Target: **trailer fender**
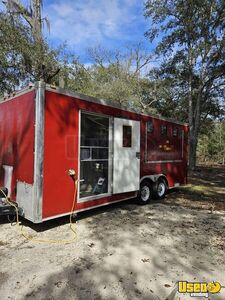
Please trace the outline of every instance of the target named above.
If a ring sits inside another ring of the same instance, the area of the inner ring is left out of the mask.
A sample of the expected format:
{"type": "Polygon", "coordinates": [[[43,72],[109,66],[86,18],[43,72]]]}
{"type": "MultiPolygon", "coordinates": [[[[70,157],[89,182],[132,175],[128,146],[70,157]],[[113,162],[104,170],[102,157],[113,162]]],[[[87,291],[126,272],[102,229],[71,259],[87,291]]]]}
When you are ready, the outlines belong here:
{"type": "Polygon", "coordinates": [[[168,181],[165,175],[163,174],[153,174],[155,175],[151,175],[143,176],[140,180],[140,185],[143,181],[144,180],[148,180],[153,183],[156,183],[157,182],[159,178],[163,178],[166,182],[166,183],[168,187],[168,181]]]}
{"type": "Polygon", "coordinates": [[[141,179],[140,184],[140,188],[143,181],[148,181],[151,183],[152,189],[152,197],[155,199],[163,199],[165,196],[169,186],[168,185],[168,181],[165,175],[163,174],[153,174],[155,175],[143,176],[141,179]],[[164,188],[162,196],[159,192],[159,188],[162,183],[164,183],[164,188]]]}

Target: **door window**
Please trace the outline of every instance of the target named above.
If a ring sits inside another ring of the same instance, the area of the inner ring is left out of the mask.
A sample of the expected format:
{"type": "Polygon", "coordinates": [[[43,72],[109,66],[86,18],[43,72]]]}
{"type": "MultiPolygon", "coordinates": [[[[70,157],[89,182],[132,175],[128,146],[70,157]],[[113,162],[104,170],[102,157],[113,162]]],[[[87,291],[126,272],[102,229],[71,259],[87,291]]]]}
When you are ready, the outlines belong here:
{"type": "Polygon", "coordinates": [[[123,147],[132,147],[132,126],[123,125],[123,147]]]}

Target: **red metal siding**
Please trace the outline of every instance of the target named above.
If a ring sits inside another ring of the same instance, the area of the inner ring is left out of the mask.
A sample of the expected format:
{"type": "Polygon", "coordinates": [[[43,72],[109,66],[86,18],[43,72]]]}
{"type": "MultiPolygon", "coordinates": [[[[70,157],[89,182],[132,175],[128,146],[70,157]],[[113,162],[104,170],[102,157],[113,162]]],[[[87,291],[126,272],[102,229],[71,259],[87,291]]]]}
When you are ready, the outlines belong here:
{"type": "Polygon", "coordinates": [[[31,184],[33,183],[34,163],[34,134],[35,112],[35,92],[32,91],[25,94],[18,96],[11,100],[0,103],[0,185],[3,185],[4,179],[4,171],[2,165],[8,165],[13,166],[12,193],[12,197],[15,201],[16,191],[16,184],[17,180],[31,184]]]}
{"type": "MultiPolygon", "coordinates": [[[[67,174],[69,168],[72,168],[78,171],[78,156],[79,134],[79,111],[80,109],[103,114],[125,117],[135,119],[136,114],[131,112],[130,113],[109,107],[84,101],[52,92],[46,91],[45,110],[45,121],[44,144],[44,177],[43,200],[43,218],[46,218],[60,214],[70,212],[72,204],[74,187],[73,181],[67,174]]],[[[105,203],[122,199],[129,197],[135,193],[126,193],[126,195],[115,195],[111,197],[81,203],[77,203],[75,208],[78,210],[93,206],[100,205],[105,203]]]]}
{"type": "Polygon", "coordinates": [[[175,124],[175,123],[147,116],[142,116],[141,133],[141,177],[146,176],[152,174],[165,174],[168,180],[169,187],[173,187],[175,183],[185,184],[187,175],[187,141],[188,127],[184,125],[175,124]],[[175,127],[183,131],[184,135],[183,146],[183,158],[182,155],[182,137],[178,135],[177,137],[173,137],[172,130],[175,127]],[[154,127],[154,131],[146,136],[146,122],[152,121],[154,127]],[[166,124],[168,132],[166,136],[161,135],[160,126],[166,124]],[[180,162],[175,162],[179,160],[183,160],[180,162]],[[157,161],[154,163],[152,162],[157,161]],[[156,162],[161,161],[163,162],[156,162]]]}
{"type": "MultiPolygon", "coordinates": [[[[44,152],[44,175],[43,198],[43,219],[53,216],[70,212],[73,198],[73,191],[74,185],[72,180],[67,174],[69,168],[74,168],[77,173],[78,167],[79,124],[79,109],[91,112],[99,113],[115,117],[127,118],[141,121],[141,177],[147,175],[162,173],[168,176],[169,186],[173,186],[175,182],[185,183],[186,177],[186,159],[181,163],[162,163],[150,164],[145,162],[146,120],[153,120],[156,126],[164,123],[171,126],[175,123],[165,121],[150,117],[137,114],[133,112],[128,112],[123,110],[78,99],[55,92],[46,91],[45,110],[44,152]]],[[[127,194],[114,195],[110,197],[76,204],[76,209],[78,210],[130,197],[133,193],[125,193],[127,194]]],[[[188,127],[180,125],[174,125],[183,128],[186,133],[188,127]]],[[[177,148],[176,142],[171,137],[171,140],[177,148]]],[[[184,150],[185,159],[187,150],[185,145],[184,150]]],[[[180,155],[178,152],[176,155],[180,155]]]]}
{"type": "Polygon", "coordinates": [[[73,195],[73,181],[67,174],[69,168],[74,168],[77,172],[78,164],[78,111],[76,107],[76,102],[71,100],[69,97],[64,97],[58,94],[46,92],[45,108],[44,145],[44,162],[43,171],[44,169],[43,178],[43,218],[44,218],[68,212],[71,210],[73,195]]]}

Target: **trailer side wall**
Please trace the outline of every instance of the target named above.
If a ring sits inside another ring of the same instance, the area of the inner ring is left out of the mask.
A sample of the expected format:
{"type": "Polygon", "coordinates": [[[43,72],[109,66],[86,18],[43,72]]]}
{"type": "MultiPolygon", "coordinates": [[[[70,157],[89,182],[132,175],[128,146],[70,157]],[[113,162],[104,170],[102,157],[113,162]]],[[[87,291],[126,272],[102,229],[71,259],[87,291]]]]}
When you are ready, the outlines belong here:
{"type": "MultiPolygon", "coordinates": [[[[79,141],[80,137],[79,126],[79,112],[82,111],[109,116],[141,121],[141,145],[140,154],[141,164],[140,173],[141,177],[156,174],[165,174],[168,180],[169,187],[173,187],[177,183],[182,184],[186,183],[187,170],[186,163],[186,145],[187,127],[182,125],[152,117],[138,114],[134,112],[127,111],[109,106],[91,102],[56,92],[47,90],[45,94],[44,158],[43,191],[43,220],[56,216],[59,216],[70,212],[73,200],[74,187],[74,183],[67,173],[70,168],[74,169],[78,174],[79,158],[79,141]],[[149,121],[153,122],[155,129],[152,135],[146,135],[146,126],[149,121]],[[160,133],[160,129],[161,125],[167,125],[168,135],[163,137],[160,133]],[[182,132],[183,136],[173,137],[172,131],[175,126],[182,132]],[[151,156],[154,151],[155,156],[151,156]]],[[[76,203],[75,210],[81,210],[132,197],[136,193],[124,193],[87,201],[76,203]]]]}
{"type": "MultiPolygon", "coordinates": [[[[65,214],[71,211],[73,201],[74,183],[71,178],[67,175],[69,169],[72,168],[78,172],[79,124],[79,111],[82,110],[106,115],[123,117],[132,119],[141,118],[136,113],[124,111],[104,105],[92,103],[86,101],[54,92],[46,91],[45,98],[45,117],[44,146],[44,166],[43,205],[43,220],[52,216],[65,214]]],[[[131,198],[136,193],[131,193],[119,194],[90,201],[79,203],[76,202],[75,210],[80,210],[127,198],[131,198]]]]}

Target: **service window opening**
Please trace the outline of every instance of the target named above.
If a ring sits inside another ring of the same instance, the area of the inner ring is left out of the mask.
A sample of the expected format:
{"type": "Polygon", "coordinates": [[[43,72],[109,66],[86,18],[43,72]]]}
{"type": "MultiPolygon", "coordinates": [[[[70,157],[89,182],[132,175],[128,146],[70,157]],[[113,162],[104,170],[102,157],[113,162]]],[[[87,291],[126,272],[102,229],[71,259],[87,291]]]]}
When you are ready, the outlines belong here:
{"type": "Polygon", "coordinates": [[[108,193],[108,184],[109,162],[109,118],[107,117],[85,113],[81,112],[81,127],[80,150],[80,192],[79,197],[82,198],[90,197],[96,195],[108,193]]]}

